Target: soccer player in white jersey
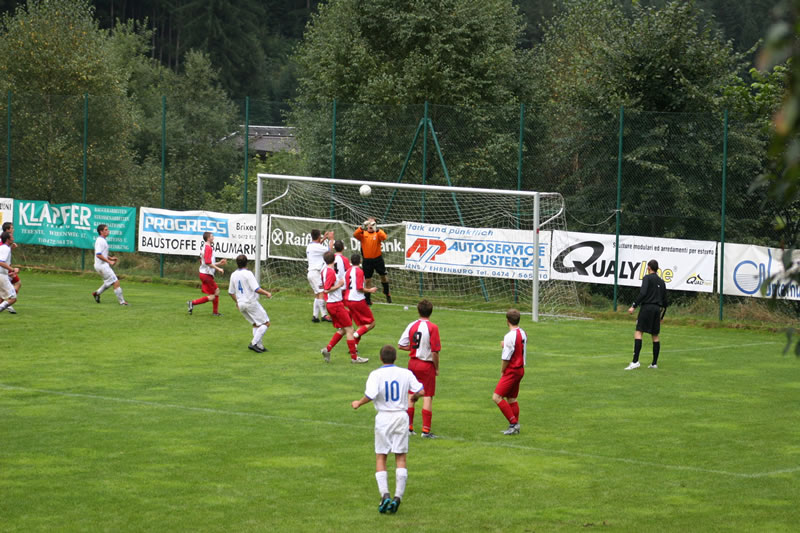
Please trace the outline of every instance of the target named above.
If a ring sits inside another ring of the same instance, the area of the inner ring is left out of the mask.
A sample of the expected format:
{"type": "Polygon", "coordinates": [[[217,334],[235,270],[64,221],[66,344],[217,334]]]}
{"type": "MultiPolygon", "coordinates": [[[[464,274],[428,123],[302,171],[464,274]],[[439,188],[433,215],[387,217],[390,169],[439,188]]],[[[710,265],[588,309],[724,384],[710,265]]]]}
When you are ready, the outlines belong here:
{"type": "Polygon", "coordinates": [[[103,282],[99,289],[93,292],[92,295],[97,303],[100,304],[100,297],[103,292],[113,286],[115,294],[120,305],[126,306],[130,304],[123,298],[123,293],[119,280],[111,267],[118,262],[118,258],[114,256],[109,255],[109,246],[107,240],[110,230],[106,224],[100,224],[97,228],[98,236],[95,242],[95,258],[94,269],[101,275],[103,282]]]}
{"type": "Polygon", "coordinates": [[[238,269],[231,275],[228,292],[236,304],[237,308],[244,317],[253,327],[253,336],[248,348],[258,353],[269,351],[262,345],[262,339],[270,324],[268,315],[259,302],[259,293],[271,299],[271,293],[261,288],[252,272],[247,269],[248,261],[246,255],[240,254],[236,259],[238,269]]]}
{"type": "Polygon", "coordinates": [[[194,306],[212,301],[212,316],[219,317],[219,296],[220,290],[215,280],[215,273],[224,274],[224,270],[220,267],[227,263],[226,258],[216,262],[215,252],[213,248],[214,236],[212,232],[203,232],[203,238],[204,242],[203,251],[200,256],[201,262],[199,269],[199,277],[201,281],[201,290],[206,296],[187,302],[188,314],[192,314],[194,306]]]}
{"type": "Polygon", "coordinates": [[[358,253],[353,253],[350,259],[351,267],[345,272],[345,304],[353,321],[358,327],[354,334],[354,338],[357,346],[365,334],[375,327],[375,320],[370,308],[366,302],[366,295],[377,291],[377,287],[365,287],[365,278],[363,270],[360,266],[361,262],[361,255],[358,253]]]}
{"type": "MultiPolygon", "coordinates": [[[[425,390],[423,401],[422,416],[422,438],[437,438],[431,431],[432,413],[432,404],[436,386],[436,380],[439,370],[439,353],[441,349],[441,345],[438,326],[429,320],[433,310],[433,304],[424,298],[417,305],[419,319],[409,324],[404,331],[398,343],[398,349],[410,352],[408,368],[423,385],[425,390]]],[[[409,434],[415,434],[413,427],[416,401],[412,400],[408,409],[409,421],[409,434]]]]}
{"type": "Polygon", "coordinates": [[[326,308],[332,319],[333,325],[336,329],[334,334],[326,347],[321,350],[325,362],[330,362],[330,353],[339,341],[346,336],[348,348],[351,356],[351,363],[361,364],[367,363],[369,359],[358,356],[356,343],[353,336],[352,320],[349,313],[344,304],[343,295],[344,279],[337,279],[334,268],[335,256],[333,252],[328,251],[323,256],[326,267],[322,272],[321,277],[323,285],[323,293],[326,303],[326,308]]]}
{"type": "Polygon", "coordinates": [[[308,264],[308,269],[307,278],[315,296],[312,314],[312,322],[318,323],[322,321],[332,322],[331,316],[326,314],[326,306],[324,297],[322,293],[321,278],[321,272],[325,267],[325,263],[323,259],[323,254],[329,251],[334,239],[334,231],[325,232],[324,237],[319,229],[313,229],[311,232],[311,242],[307,245],[306,252],[308,264]],[[323,237],[328,241],[327,247],[323,242],[323,237]]]}
{"type": "Polygon", "coordinates": [[[17,294],[10,278],[18,272],[18,268],[14,268],[11,263],[11,248],[13,244],[13,236],[10,232],[6,231],[0,234],[0,298],[2,298],[2,303],[0,303],[0,313],[10,308],[17,300],[17,294]]]}
{"type": "Polygon", "coordinates": [[[417,399],[424,393],[423,386],[409,370],[395,366],[396,350],[390,345],[385,345],[379,353],[383,366],[371,372],[367,380],[364,396],[360,400],[352,401],[351,406],[355,409],[373,400],[377,412],[374,432],[376,460],[376,479],[381,499],[378,509],[381,513],[396,513],[404,494],[408,475],[407,468],[408,438],[408,416],[406,411],[409,398],[417,399]],[[396,479],[395,496],[390,500],[387,469],[387,455],[394,452],[396,463],[396,479]]]}
{"type": "MultiPolygon", "coordinates": [[[[9,275],[11,283],[18,297],[20,290],[21,286],[21,282],[17,272],[13,273],[10,272],[9,275]]],[[[14,232],[14,227],[12,222],[4,222],[2,226],[2,232],[9,232],[13,238],[14,232]]],[[[16,311],[13,306],[9,305],[7,309],[10,314],[16,314],[16,311]]],[[[17,248],[17,244],[13,241],[10,247],[12,251],[17,248]]],[[[2,303],[2,298],[0,298],[0,303],[2,303]]],[[[20,269],[14,269],[18,271],[20,269]]]]}
{"type": "Polygon", "coordinates": [[[510,309],[506,315],[509,331],[501,342],[502,348],[501,378],[498,383],[493,394],[492,398],[509,422],[509,427],[502,433],[506,435],[520,434],[519,416],[519,406],[517,401],[520,383],[523,378],[526,361],[527,334],[519,326],[521,313],[515,309],[510,309]]]}

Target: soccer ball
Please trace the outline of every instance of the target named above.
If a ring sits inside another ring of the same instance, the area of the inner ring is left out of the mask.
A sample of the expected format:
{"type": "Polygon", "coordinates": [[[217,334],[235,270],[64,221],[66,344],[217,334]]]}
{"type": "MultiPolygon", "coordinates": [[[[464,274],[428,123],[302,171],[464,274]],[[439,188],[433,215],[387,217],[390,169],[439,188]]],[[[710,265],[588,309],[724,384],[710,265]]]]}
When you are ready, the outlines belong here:
{"type": "Polygon", "coordinates": [[[371,195],[371,187],[365,184],[360,187],[359,192],[361,196],[366,197],[371,195]]]}

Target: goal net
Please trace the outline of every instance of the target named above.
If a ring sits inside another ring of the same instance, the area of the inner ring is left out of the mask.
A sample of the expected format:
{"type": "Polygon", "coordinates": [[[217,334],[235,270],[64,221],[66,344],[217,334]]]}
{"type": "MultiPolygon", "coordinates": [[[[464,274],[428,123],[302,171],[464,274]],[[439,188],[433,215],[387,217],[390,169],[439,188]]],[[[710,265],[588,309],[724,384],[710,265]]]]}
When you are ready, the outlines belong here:
{"type": "MultiPolygon", "coordinates": [[[[370,216],[376,219],[378,228],[387,234],[383,249],[393,304],[413,306],[422,298],[430,299],[436,306],[478,310],[504,311],[513,307],[532,314],[533,319],[579,315],[580,309],[575,282],[550,280],[550,247],[553,230],[566,230],[564,199],[560,194],[376,182],[259,174],[257,192],[257,238],[263,245],[256,262],[259,278],[264,287],[309,291],[305,250],[311,239],[311,230],[335,231],[335,239],[344,241],[346,257],[360,250],[360,243],[352,235],[370,216]],[[360,189],[365,183],[371,190],[366,196],[360,189]]],[[[372,283],[379,288],[371,300],[379,304],[386,302],[376,273],[372,283]]]]}

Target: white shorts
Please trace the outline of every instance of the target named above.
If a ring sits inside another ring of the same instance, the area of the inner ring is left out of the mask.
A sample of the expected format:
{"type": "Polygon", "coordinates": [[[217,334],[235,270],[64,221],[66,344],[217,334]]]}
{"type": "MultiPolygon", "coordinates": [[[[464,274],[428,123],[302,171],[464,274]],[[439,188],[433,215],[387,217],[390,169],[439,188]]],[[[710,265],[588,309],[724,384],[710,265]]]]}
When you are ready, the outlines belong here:
{"type": "Polygon", "coordinates": [[[407,411],[379,411],[375,418],[375,454],[402,453],[408,453],[409,423],[407,411]]]}
{"type": "Polygon", "coordinates": [[[17,294],[8,276],[4,274],[0,273],[0,298],[7,300],[11,299],[16,298],[17,294]]]}
{"type": "Polygon", "coordinates": [[[259,302],[255,301],[247,304],[239,304],[239,311],[248,322],[252,324],[262,325],[270,321],[266,312],[259,302]]]}
{"type": "Polygon", "coordinates": [[[100,274],[105,284],[108,285],[112,284],[118,281],[118,279],[111,267],[108,263],[104,263],[99,266],[95,266],[95,270],[100,274]]]}
{"type": "Polygon", "coordinates": [[[317,270],[313,270],[308,272],[307,277],[310,285],[315,295],[323,292],[321,275],[321,271],[317,270]]]}

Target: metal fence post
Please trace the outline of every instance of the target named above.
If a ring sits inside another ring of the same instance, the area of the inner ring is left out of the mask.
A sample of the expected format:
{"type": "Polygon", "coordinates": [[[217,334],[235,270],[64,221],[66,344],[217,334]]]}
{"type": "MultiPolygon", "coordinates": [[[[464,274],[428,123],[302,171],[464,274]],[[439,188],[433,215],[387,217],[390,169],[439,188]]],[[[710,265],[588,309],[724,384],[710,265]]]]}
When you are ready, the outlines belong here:
{"type": "MultiPolygon", "coordinates": [[[[82,185],[82,203],[86,203],[87,173],[87,161],[88,139],[88,92],[84,94],[84,104],[83,153],[82,185]]],[[[81,270],[85,270],[85,250],[81,249],[81,270]]]]}
{"type": "Polygon", "coordinates": [[[619,242],[621,222],[621,193],[622,171],[623,144],[624,130],[624,106],[620,106],[619,117],[619,129],[617,177],[616,217],[616,230],[614,276],[613,301],[613,309],[616,313],[618,305],[618,285],[619,263],[619,242]]]}
{"type": "MultiPolygon", "coordinates": [[[[161,208],[165,209],[165,175],[166,153],[166,96],[162,94],[162,118],[161,161],[161,208]]],[[[164,254],[160,254],[160,277],[164,278],[164,254]]]]}
{"type": "Polygon", "coordinates": [[[248,207],[248,174],[249,170],[248,166],[249,160],[249,96],[247,96],[245,102],[245,120],[244,143],[244,179],[243,202],[243,213],[247,213],[248,207]]]}
{"type": "MultiPolygon", "coordinates": [[[[332,103],[332,123],[331,146],[331,179],[336,179],[336,136],[337,114],[337,102],[335,98],[332,103]]],[[[331,196],[329,209],[331,218],[334,218],[334,207],[333,198],[335,191],[335,185],[331,185],[331,196]]]]}
{"type": "Polygon", "coordinates": [[[721,218],[720,253],[719,286],[719,320],[723,321],[723,313],[724,297],[723,293],[724,277],[724,255],[725,237],[726,215],[726,188],[727,166],[728,125],[728,110],[724,109],[723,137],[723,150],[722,173],[721,218]]]}
{"type": "Polygon", "coordinates": [[[9,90],[7,94],[7,154],[6,177],[6,196],[11,197],[10,189],[11,177],[11,165],[12,143],[11,135],[12,129],[12,91],[9,90]]]}

